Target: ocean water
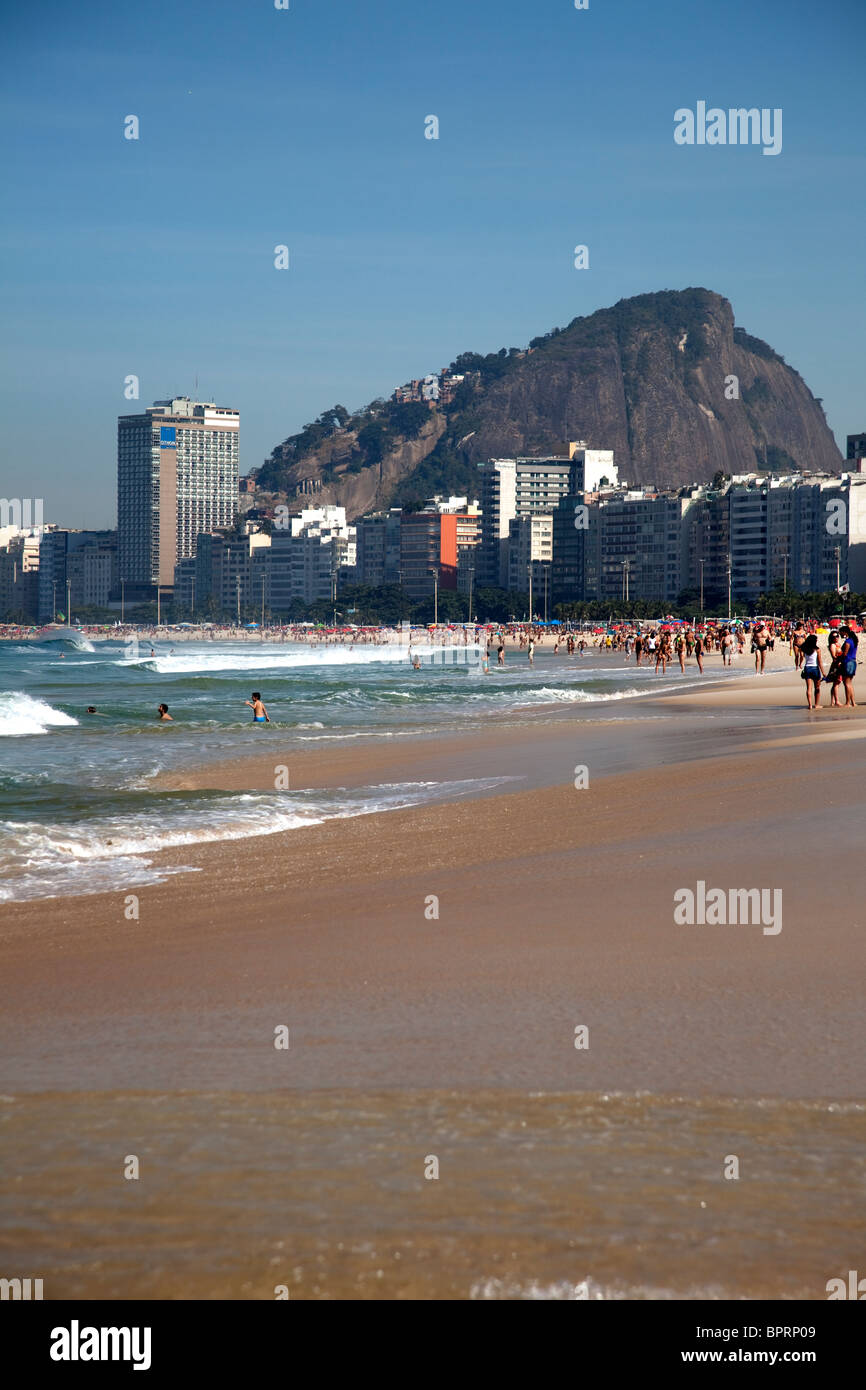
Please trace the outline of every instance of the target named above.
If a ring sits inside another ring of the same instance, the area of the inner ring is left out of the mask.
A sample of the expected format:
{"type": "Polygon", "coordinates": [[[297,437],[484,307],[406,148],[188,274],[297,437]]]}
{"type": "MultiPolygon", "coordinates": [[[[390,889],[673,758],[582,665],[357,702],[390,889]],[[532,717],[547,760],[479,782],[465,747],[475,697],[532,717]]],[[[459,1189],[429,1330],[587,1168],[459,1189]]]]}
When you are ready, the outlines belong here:
{"type": "Polygon", "coordinates": [[[261,752],[270,738],[280,751],[483,727],[491,715],[517,723],[550,707],[577,711],[676,688],[697,675],[670,670],[664,678],[619,656],[553,657],[551,649],[538,648],[534,670],[517,648],[508,651],[506,668],[482,672],[477,649],[463,665],[414,639],[423,669],[413,672],[404,646],[189,642],[142,644],[134,657],[122,642],[48,643],[0,642],[0,902],[97,891],[157,881],[167,870],[156,870],[147,855],[165,847],[283,831],[335,816],[356,815],[475,793],[487,785],[477,779],[304,792],[241,795],[210,791],[167,791],[158,784],[159,775],[261,752]],[[246,702],[253,688],[261,691],[273,724],[254,728],[246,702]],[[168,703],[174,722],[160,724],[155,713],[160,702],[168,703]]]}

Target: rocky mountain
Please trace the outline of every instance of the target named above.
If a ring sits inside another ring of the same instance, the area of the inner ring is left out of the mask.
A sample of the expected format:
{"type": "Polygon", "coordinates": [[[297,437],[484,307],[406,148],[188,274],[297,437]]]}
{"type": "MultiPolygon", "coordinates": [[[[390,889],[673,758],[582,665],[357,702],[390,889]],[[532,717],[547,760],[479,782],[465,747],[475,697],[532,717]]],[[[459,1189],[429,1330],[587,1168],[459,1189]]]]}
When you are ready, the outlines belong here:
{"type": "Polygon", "coordinates": [[[620,478],[632,483],[674,486],[767,466],[839,472],[843,463],[821,406],[798,373],[766,343],[735,327],[732,306],[723,297],[704,288],[641,294],[532,340],[527,349],[509,349],[485,356],[464,352],[450,367],[465,378],[446,407],[378,401],[352,418],[339,406],[278,448],[259,475],[259,485],[290,494],[306,478],[316,495],[303,503],[340,502],[353,517],[370,508],[418,501],[434,492],[477,492],[475,464],[488,458],[564,453],[567,440],[584,440],[590,447],[614,448],[620,478]]]}

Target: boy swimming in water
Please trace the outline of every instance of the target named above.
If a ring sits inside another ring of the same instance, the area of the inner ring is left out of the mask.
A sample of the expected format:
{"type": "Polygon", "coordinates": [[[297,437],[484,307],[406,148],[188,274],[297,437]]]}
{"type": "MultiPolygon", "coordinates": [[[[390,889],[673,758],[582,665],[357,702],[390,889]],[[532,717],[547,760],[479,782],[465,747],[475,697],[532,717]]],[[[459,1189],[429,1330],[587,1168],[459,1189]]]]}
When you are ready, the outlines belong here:
{"type": "Polygon", "coordinates": [[[266,722],[270,722],[266,709],[263,703],[259,692],[252,692],[252,699],[244,703],[253,710],[253,722],[259,723],[266,722]]]}

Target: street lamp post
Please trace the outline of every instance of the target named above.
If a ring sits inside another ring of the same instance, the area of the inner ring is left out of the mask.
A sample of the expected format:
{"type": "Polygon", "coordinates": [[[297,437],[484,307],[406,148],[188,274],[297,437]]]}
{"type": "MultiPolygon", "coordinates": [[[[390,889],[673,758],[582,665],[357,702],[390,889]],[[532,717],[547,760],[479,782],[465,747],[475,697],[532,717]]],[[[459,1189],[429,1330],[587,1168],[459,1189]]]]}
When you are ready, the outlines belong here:
{"type": "Polygon", "coordinates": [[[56,623],[56,594],[57,580],[52,580],[53,600],[52,623],[56,623]]]}
{"type": "Polygon", "coordinates": [[[548,580],[549,566],[545,564],[544,571],[544,617],[545,625],[547,625],[548,617],[548,580]]]}
{"type": "Polygon", "coordinates": [[[841,551],[841,547],[838,545],[834,547],[834,553],[836,565],[836,589],[838,594],[840,586],[840,573],[841,551]]]}
{"type": "Polygon", "coordinates": [[[469,586],[468,609],[468,622],[471,623],[472,619],[472,594],[474,574],[474,568],[469,568],[469,586]]]}
{"type": "Polygon", "coordinates": [[[66,582],[67,596],[67,611],[66,618],[68,624],[71,624],[71,582],[68,578],[66,582]]]}
{"type": "Polygon", "coordinates": [[[236,607],[237,619],[236,619],[238,630],[240,627],[240,575],[236,574],[236,607]]]}
{"type": "Polygon", "coordinates": [[[732,581],[732,558],[730,553],[727,558],[727,575],[728,597],[727,615],[729,622],[731,618],[731,603],[732,581]]]}
{"type": "Polygon", "coordinates": [[[121,579],[120,583],[121,587],[121,627],[124,623],[125,607],[125,579],[121,579]]]}
{"type": "Polygon", "coordinates": [[[531,630],[533,615],[533,585],[532,562],[528,566],[529,593],[528,616],[528,625],[531,630]]]}
{"type": "Polygon", "coordinates": [[[434,572],[434,626],[438,628],[438,572],[434,572]]]}
{"type": "Polygon", "coordinates": [[[705,562],[704,558],[699,558],[700,572],[700,611],[702,615],[704,611],[704,566],[705,562]]]}

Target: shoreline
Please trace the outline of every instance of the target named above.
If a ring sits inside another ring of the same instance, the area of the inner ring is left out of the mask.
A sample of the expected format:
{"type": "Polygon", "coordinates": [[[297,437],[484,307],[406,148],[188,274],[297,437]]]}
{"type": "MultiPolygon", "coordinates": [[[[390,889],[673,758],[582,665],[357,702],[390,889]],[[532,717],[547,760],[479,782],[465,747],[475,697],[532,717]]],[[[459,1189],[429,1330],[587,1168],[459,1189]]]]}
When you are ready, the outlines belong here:
{"type": "MultiPolygon", "coordinates": [[[[866,938],[860,885],[849,866],[861,859],[862,788],[844,739],[823,737],[815,719],[794,718],[794,732],[771,721],[793,679],[765,680],[759,707],[772,715],[738,731],[738,709],[700,691],[727,715],[702,751],[671,719],[638,724],[637,739],[663,752],[679,739],[680,762],[650,757],[644,767],[592,772],[585,790],[574,787],[575,727],[590,730],[593,722],[571,720],[531,731],[515,751],[508,730],[489,730],[478,763],[506,775],[534,759],[540,773],[483,795],[344,819],[245,840],[178,847],[147,855],[171,868],[190,863],[198,869],[137,890],[139,920],[125,920],[123,891],[8,905],[3,913],[5,1066],[0,1084],[7,1090],[244,1088],[263,1092],[287,1079],[278,1054],[259,1045],[282,1019],[298,1031],[289,1084],[300,1089],[485,1086],[717,1095],[854,1098],[862,1095],[866,1027],[854,985],[866,938]],[[696,882],[784,890],[785,918],[779,935],[765,936],[760,925],[689,927],[673,923],[673,892],[696,882]],[[590,1009],[604,1037],[575,1067],[569,1035],[590,1009]],[[216,1031],[222,1036],[217,1063],[195,1040],[216,1031]],[[646,1049],[646,1025],[668,1040],[656,1055],[646,1049]],[[523,1041],[515,1056],[501,1042],[516,1028],[523,1041]],[[834,912],[826,911],[826,881],[835,883],[834,912]],[[762,1017],[767,1032],[755,1039],[754,1019],[762,1017]],[[808,857],[817,836],[817,873],[808,857]]],[[[460,743],[446,749],[433,741],[422,750],[352,750],[352,757],[318,756],[319,780],[424,771],[424,760],[466,762],[460,743]]],[[[831,732],[866,737],[862,716],[831,732]]],[[[636,733],[630,722],[613,726],[614,743],[636,733]]],[[[247,787],[264,769],[244,759],[247,787]]],[[[597,724],[597,748],[611,732],[597,724]]]]}

